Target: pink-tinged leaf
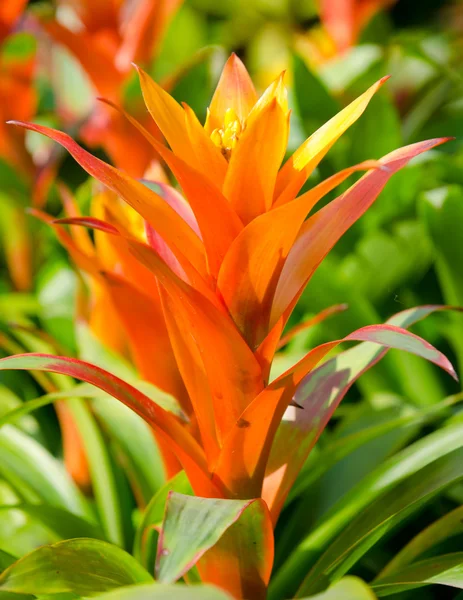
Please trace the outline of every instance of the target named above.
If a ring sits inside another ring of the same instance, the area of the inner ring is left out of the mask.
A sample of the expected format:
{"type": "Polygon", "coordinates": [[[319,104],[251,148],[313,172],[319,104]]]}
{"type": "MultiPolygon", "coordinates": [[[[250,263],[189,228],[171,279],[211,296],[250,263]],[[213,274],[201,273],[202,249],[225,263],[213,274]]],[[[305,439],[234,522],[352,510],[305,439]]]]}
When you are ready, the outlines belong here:
{"type": "MultiPolygon", "coordinates": [[[[113,222],[117,223],[116,234],[110,222],[90,217],[74,219],[69,224],[74,225],[85,226],[111,235],[108,241],[113,247],[117,255],[124,274],[140,291],[144,292],[150,289],[152,294],[157,298],[157,283],[153,276],[151,267],[146,266],[146,262],[163,260],[162,254],[158,255],[155,248],[145,244],[132,237],[123,224],[105,207],[105,211],[113,222]],[[145,257],[144,261],[137,260],[133,255],[137,249],[145,257]]],[[[174,271],[168,261],[163,264],[176,276],[191,284],[196,290],[216,306],[223,310],[222,306],[215,295],[192,265],[183,257],[178,263],[178,272],[174,271]]],[[[101,270],[103,266],[98,267],[95,261],[91,260],[82,253],[77,251],[77,249],[70,239],[57,227],[57,235],[62,244],[70,253],[77,266],[91,274],[98,279],[101,279],[101,270]]]]}
{"type": "MultiPolygon", "coordinates": [[[[171,295],[192,296],[187,304],[177,299],[169,300],[176,305],[166,315],[171,341],[181,372],[195,408],[208,458],[212,460],[216,453],[214,413],[208,403],[212,392],[207,379],[201,383],[203,376],[202,358],[195,362],[195,357],[201,348],[209,347],[207,365],[215,401],[219,431],[222,426],[230,428],[242,410],[262,388],[259,365],[225,313],[195,290],[181,281],[151,248],[133,239],[112,235],[108,239],[113,242],[123,271],[130,281],[132,275],[136,275],[132,283],[143,293],[146,286],[150,287],[153,274],[168,288],[171,295]],[[184,336],[184,330],[196,330],[202,331],[192,336],[184,336]],[[222,357],[220,370],[212,358],[218,355],[222,357]],[[174,324],[169,324],[174,313],[176,318],[174,324]],[[223,402],[227,402],[228,411],[223,410],[223,402]],[[241,369],[233,369],[236,364],[241,365],[241,369]],[[216,331],[223,332],[216,339],[216,331]],[[180,321],[184,326],[177,328],[180,321]],[[209,330],[214,334],[209,336],[209,330]],[[198,367],[192,370],[192,365],[198,367]]],[[[78,251],[64,231],[58,229],[61,241],[69,251],[78,266],[94,276],[104,287],[120,308],[123,298],[119,298],[117,289],[111,294],[109,274],[103,272],[96,262],[78,251]]],[[[139,359],[143,359],[143,346],[152,346],[145,341],[137,345],[137,340],[131,339],[141,353],[139,359]]],[[[130,304],[130,293],[124,296],[130,304]]],[[[143,333],[143,328],[136,327],[139,333],[143,333]]],[[[157,298],[157,284],[155,294],[152,298],[157,298]]],[[[126,315],[124,319],[130,330],[126,315]]],[[[131,338],[137,332],[131,331],[131,338]]],[[[44,220],[50,220],[44,215],[44,220]]],[[[173,382],[178,382],[175,376],[173,382]]],[[[168,359],[169,353],[164,358],[168,359]]]]}
{"type": "Polygon", "coordinates": [[[294,304],[318,266],[339,239],[364,213],[374,202],[392,175],[403,167],[414,157],[449,140],[449,138],[440,138],[421,142],[396,150],[379,160],[382,167],[366,174],[343,194],[313,215],[302,226],[282,270],[273,301],[270,323],[271,328],[285,311],[294,304]]]}
{"type": "Polygon", "coordinates": [[[335,305],[323,310],[313,317],[294,327],[280,339],[277,349],[280,349],[291,341],[295,337],[301,333],[325,320],[330,317],[348,309],[348,304],[338,304],[340,305],[335,305]]]}
{"type": "MultiPolygon", "coordinates": [[[[68,187],[58,182],[57,187],[63,206],[65,214],[69,218],[82,217],[77,201],[68,187]]],[[[94,245],[88,231],[83,228],[72,228],[71,234],[76,244],[80,247],[82,251],[89,255],[94,253],[94,245]]]]}
{"type": "Polygon", "coordinates": [[[355,21],[356,3],[354,0],[321,0],[321,4],[320,17],[324,26],[334,42],[339,53],[344,52],[353,44],[357,34],[355,21]]]}
{"type": "Polygon", "coordinates": [[[284,267],[285,261],[309,212],[320,199],[355,172],[377,167],[378,163],[374,161],[367,161],[344,170],[324,181],[297,199],[273,209],[250,222],[235,240],[226,255],[219,272],[218,287],[235,322],[252,348],[256,348],[268,334],[273,299],[278,283],[279,276],[284,267]]]}
{"type": "MultiPolygon", "coordinates": [[[[269,505],[275,523],[286,498],[309,453],[339,404],[347,392],[360,376],[382,359],[388,351],[388,347],[379,347],[375,344],[366,342],[343,352],[314,370],[303,379],[294,396],[294,401],[300,408],[289,408],[279,427],[270,456],[263,489],[263,496],[269,505]]],[[[388,320],[387,324],[399,327],[408,328],[435,311],[446,310],[451,307],[430,305],[409,309],[397,314],[388,320]]],[[[448,361],[442,362],[442,356],[438,364],[454,375],[453,370],[449,370],[448,361]]],[[[411,344],[417,344],[416,338],[412,337],[411,344]]]]}
{"type": "Polygon", "coordinates": [[[181,279],[186,282],[190,283],[188,276],[175,255],[163,239],[147,221],[145,221],[145,232],[147,241],[149,245],[160,257],[167,266],[181,279]]]}
{"type": "Polygon", "coordinates": [[[156,568],[157,580],[163,583],[169,583],[177,580],[196,564],[203,580],[215,584],[228,591],[236,598],[265,599],[273,562],[273,531],[267,507],[261,499],[241,500],[229,500],[201,498],[170,492],[167,502],[164,520],[158,546],[158,555],[156,568]]]}
{"type": "Polygon", "coordinates": [[[287,161],[279,173],[276,184],[274,199],[278,206],[294,199],[309,176],[334,144],[350,126],[354,124],[363,113],[371,99],[381,86],[386,82],[389,77],[384,77],[326,123],[304,142],[287,161]]]}
{"type": "MultiPolygon", "coordinates": [[[[265,388],[243,413],[224,443],[214,475],[214,480],[225,489],[230,496],[248,494],[252,497],[261,495],[264,476],[269,455],[277,429],[286,410],[303,378],[312,371],[327,353],[344,341],[369,341],[387,348],[395,348],[404,350],[422,357],[439,366],[456,379],[455,371],[446,357],[423,339],[401,328],[389,324],[369,326],[360,329],[342,339],[323,344],[313,349],[300,361],[265,388]],[[236,452],[236,448],[240,448],[239,457],[236,452]]],[[[272,505],[272,497],[268,504],[272,505]]],[[[295,403],[300,404],[296,398],[295,403]]]]}
{"type": "Polygon", "coordinates": [[[93,217],[67,217],[63,218],[52,220],[52,225],[79,225],[83,227],[87,227],[92,229],[101,231],[110,234],[114,234],[118,235],[119,233],[118,229],[109,223],[93,217]]]}
{"type": "Polygon", "coordinates": [[[30,123],[13,122],[11,123],[42,134],[59,143],[68,150],[75,159],[87,172],[116,193],[153,226],[169,245],[178,258],[183,254],[200,273],[205,273],[204,247],[201,241],[195,233],[165,201],[154,192],[138,181],[130,177],[121,171],[96,158],[82,148],[68,135],[53,129],[30,123]]]}
{"type": "Polygon", "coordinates": [[[216,278],[223,259],[233,241],[243,229],[243,225],[239,217],[220,190],[206,177],[200,172],[196,170],[160,143],[155,142],[155,149],[168,165],[181,187],[192,209],[199,227],[201,235],[206,251],[209,271],[216,278]]]}
{"type": "Polygon", "coordinates": [[[242,61],[233,53],[227,61],[224,67],[222,74],[211,102],[205,128],[209,135],[214,129],[218,129],[222,127],[224,123],[225,115],[228,109],[232,109],[243,124],[258,99],[253,83],[242,61]]]}
{"type": "Polygon", "coordinates": [[[76,359],[43,354],[25,354],[8,357],[0,360],[0,370],[26,370],[51,372],[69,376],[88,383],[103,390],[127,406],[139,415],[161,435],[178,458],[187,473],[193,488],[203,495],[207,489],[210,496],[221,497],[220,490],[213,485],[207,473],[207,467],[204,454],[200,446],[175,417],[157,405],[148,397],[131,385],[101,368],[76,359]]]}
{"type": "Polygon", "coordinates": [[[197,235],[197,236],[201,238],[200,230],[192,209],[186,200],[176,189],[169,185],[162,182],[143,179],[142,182],[164,199],[191,228],[197,235]]]}

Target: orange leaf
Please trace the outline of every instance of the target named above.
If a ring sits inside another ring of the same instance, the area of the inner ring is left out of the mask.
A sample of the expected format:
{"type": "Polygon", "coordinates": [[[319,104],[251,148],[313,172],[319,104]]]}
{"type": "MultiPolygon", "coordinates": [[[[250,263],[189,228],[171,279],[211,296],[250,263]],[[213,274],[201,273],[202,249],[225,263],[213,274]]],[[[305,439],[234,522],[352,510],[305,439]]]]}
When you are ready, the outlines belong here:
{"type": "Polygon", "coordinates": [[[360,217],[370,207],[392,175],[403,167],[414,157],[446,141],[450,138],[439,138],[417,143],[394,151],[380,160],[382,168],[369,172],[343,194],[316,213],[304,223],[282,271],[274,297],[270,321],[270,328],[274,325],[285,311],[296,302],[300,294],[319,264],[339,239],[360,217]]]}
{"type": "Polygon", "coordinates": [[[279,276],[283,268],[288,254],[307,215],[319,199],[354,172],[378,165],[373,161],[368,161],[340,172],[291,202],[276,208],[256,218],[244,229],[231,246],[224,260],[219,273],[218,287],[235,322],[252,348],[256,348],[263,340],[268,332],[273,299],[279,276]]]}
{"type": "Polygon", "coordinates": [[[162,286],[159,291],[164,309],[164,316],[170,339],[172,349],[176,358],[178,368],[187,389],[191,403],[193,407],[200,433],[203,447],[205,451],[209,469],[215,464],[219,451],[219,446],[216,432],[214,407],[209,383],[200,350],[197,344],[191,342],[189,336],[185,336],[185,331],[189,331],[189,322],[182,313],[177,311],[175,305],[162,286]]]}
{"type": "Polygon", "coordinates": [[[188,135],[186,127],[184,110],[173,97],[164,90],[145,72],[140,68],[135,65],[139,75],[142,92],[145,103],[152,117],[166,139],[175,154],[187,162],[194,154],[194,149],[191,144],[188,135]]]}
{"type": "Polygon", "coordinates": [[[164,146],[156,142],[156,148],[160,156],[164,159],[179,183],[193,211],[199,227],[206,251],[209,271],[213,277],[217,276],[224,257],[233,241],[244,228],[241,220],[222,194],[208,179],[164,146]]]}
{"type": "Polygon", "coordinates": [[[170,297],[174,313],[179,315],[188,325],[190,335],[186,336],[181,332],[185,342],[200,351],[211,389],[218,434],[220,440],[234,424],[243,410],[263,388],[263,384],[260,367],[249,348],[226,313],[220,310],[207,299],[176,276],[149,247],[139,244],[135,244],[129,240],[127,242],[138,259],[154,273],[170,297]]]}

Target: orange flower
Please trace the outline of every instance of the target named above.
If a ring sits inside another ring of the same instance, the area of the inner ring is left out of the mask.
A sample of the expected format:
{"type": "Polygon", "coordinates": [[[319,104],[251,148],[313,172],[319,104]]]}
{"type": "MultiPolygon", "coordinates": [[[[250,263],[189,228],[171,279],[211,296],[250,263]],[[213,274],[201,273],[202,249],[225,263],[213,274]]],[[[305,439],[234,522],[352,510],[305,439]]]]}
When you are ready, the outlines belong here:
{"type": "MultiPolygon", "coordinates": [[[[258,98],[244,65],[233,55],[227,62],[209,108],[204,128],[188,105],[180,105],[145,73],[139,70],[144,102],[171,149],[158,141],[127,115],[167,164],[181,186],[186,202],[169,186],[139,181],[90,155],[65,134],[38,125],[20,124],[48,136],[65,147],[85,169],[113,192],[99,200],[98,216],[70,216],[53,224],[75,261],[99,286],[126,333],[135,362],[143,376],[176,397],[187,418],[186,423],[154,403],[141,392],[115,376],[82,361],[42,355],[27,355],[0,360],[0,368],[42,369],[65,373],[103,388],[147,420],[184,468],[197,495],[222,498],[263,498],[269,510],[263,520],[275,522],[296,475],[336,406],[324,385],[345,391],[353,380],[320,381],[314,399],[317,412],[308,411],[309,424],[303,421],[287,440],[277,435],[284,415],[305,377],[316,373],[319,362],[342,341],[370,341],[385,347],[405,348],[455,374],[447,359],[423,340],[394,325],[365,327],[344,338],[313,348],[301,361],[271,382],[270,366],[291,312],[318,265],[342,235],[369,208],[391,176],[415,156],[447,140],[429,140],[394,151],[378,161],[368,161],[340,172],[298,196],[302,186],[335,142],[358,119],[386,78],[380,80],[306,140],[283,165],[289,131],[289,113],[282,75],[258,98]],[[367,173],[338,198],[312,214],[316,202],[358,170],[367,173]],[[74,227],[70,236],[60,225],[66,224],[90,226],[97,232],[96,248],[74,227]],[[131,209],[125,211],[114,196],[119,196],[131,209]],[[298,440],[297,450],[290,441],[298,440]]],[[[236,559],[220,584],[240,597],[246,597],[249,574],[236,559]]],[[[272,564],[269,557],[257,591],[253,581],[253,597],[263,597],[272,564]]],[[[205,580],[216,581],[213,559],[202,570],[205,580]]],[[[271,549],[273,541],[266,532],[266,545],[271,549]]],[[[302,405],[296,396],[295,410],[302,405]]]]}
{"type": "Polygon", "coordinates": [[[320,0],[320,5],[321,19],[324,27],[332,39],[336,47],[337,52],[341,53],[353,46],[357,41],[362,30],[377,12],[392,5],[396,0],[320,0]]]}
{"type": "MultiPolygon", "coordinates": [[[[89,78],[97,96],[103,96],[116,102],[123,102],[124,88],[130,76],[132,61],[146,63],[155,56],[165,31],[182,0],[138,0],[134,2],[107,0],[79,0],[73,3],[73,27],[64,25],[60,20],[43,20],[43,27],[54,40],[68,49],[78,61],[89,78]]],[[[89,145],[102,145],[114,163],[135,176],[141,176],[153,158],[153,150],[143,137],[134,133],[121,116],[96,102],[90,119],[81,130],[82,137],[89,145]],[[127,144],[131,144],[131,151],[127,152],[127,144]]],[[[146,126],[155,132],[156,128],[145,119],[142,107],[135,107],[146,126]]],[[[59,5],[69,10],[69,3],[60,0],[59,5]]]]}

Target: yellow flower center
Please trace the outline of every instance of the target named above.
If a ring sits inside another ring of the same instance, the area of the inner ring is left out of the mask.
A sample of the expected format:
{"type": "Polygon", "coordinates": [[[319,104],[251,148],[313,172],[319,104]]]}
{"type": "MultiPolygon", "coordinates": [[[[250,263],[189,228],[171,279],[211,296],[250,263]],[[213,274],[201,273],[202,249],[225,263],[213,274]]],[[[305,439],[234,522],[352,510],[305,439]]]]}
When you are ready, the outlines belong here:
{"type": "Polygon", "coordinates": [[[220,149],[227,160],[229,160],[232,151],[235,147],[238,140],[245,127],[239,119],[235,111],[231,108],[228,108],[225,114],[223,127],[219,129],[214,129],[211,134],[211,138],[214,144],[220,149]]]}

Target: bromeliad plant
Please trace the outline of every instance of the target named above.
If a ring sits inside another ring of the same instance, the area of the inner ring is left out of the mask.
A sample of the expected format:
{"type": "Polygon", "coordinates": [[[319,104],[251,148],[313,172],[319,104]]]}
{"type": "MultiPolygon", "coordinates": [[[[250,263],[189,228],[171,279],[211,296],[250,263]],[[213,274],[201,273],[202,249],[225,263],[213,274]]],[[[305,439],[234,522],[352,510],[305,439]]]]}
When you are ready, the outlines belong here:
{"type": "Polygon", "coordinates": [[[174,557],[175,527],[188,528],[206,504],[212,519],[225,511],[230,522],[237,522],[212,548],[200,547],[193,557],[185,546],[183,576],[196,561],[202,580],[215,583],[239,598],[265,598],[273,561],[273,528],[291,488],[308,455],[343,396],[361,373],[378,361],[390,347],[403,349],[429,360],[455,376],[451,363],[428,343],[404,329],[437,308],[428,307],[402,312],[386,325],[363,327],[343,339],[325,343],[309,351],[303,359],[272,381],[269,372],[288,319],[308,281],[335,243],[374,201],[391,176],[419,154],[446,141],[443,137],[398,149],[377,161],[367,161],[340,172],[298,196],[303,185],[334,143],[357,120],[387,78],[383,78],[306,140],[282,166],[289,133],[289,111],[282,75],[258,98],[244,66],[234,55],[227,62],[210,105],[204,127],[187,105],[180,105],[142,71],[138,70],[146,105],[171,149],[154,139],[139,123],[126,115],[162,157],[181,186],[185,200],[173,188],[138,181],[90,155],[65,134],[34,124],[16,123],[51,138],[62,144],[87,171],[112,191],[97,199],[98,216],[71,216],[53,223],[77,265],[98,284],[125,333],[135,362],[144,377],[177,399],[182,413],[171,414],[131,384],[98,367],[76,359],[36,354],[13,356],[0,361],[0,369],[42,370],[68,375],[99,387],[131,408],[152,426],[159,440],[179,461],[197,498],[171,496],[159,545],[158,572],[168,572],[174,557]],[[344,341],[371,342],[380,346],[354,365],[333,359],[318,367],[328,353],[344,341]],[[344,193],[312,214],[317,203],[355,172],[367,172],[344,193]],[[95,248],[83,230],[72,228],[72,236],[61,227],[65,224],[85,226],[95,230],[95,248]],[[121,207],[119,196],[130,208],[121,207]]]}

